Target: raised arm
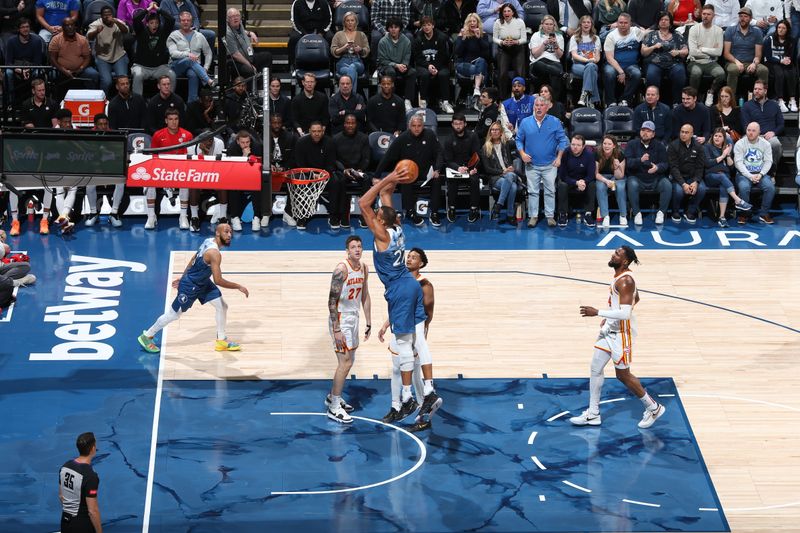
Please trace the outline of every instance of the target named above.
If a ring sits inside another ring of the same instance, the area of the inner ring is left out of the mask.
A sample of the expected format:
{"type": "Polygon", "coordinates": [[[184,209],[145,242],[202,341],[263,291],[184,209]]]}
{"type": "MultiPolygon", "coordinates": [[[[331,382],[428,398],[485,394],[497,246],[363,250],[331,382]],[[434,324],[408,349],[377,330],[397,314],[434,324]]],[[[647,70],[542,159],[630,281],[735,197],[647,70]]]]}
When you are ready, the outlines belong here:
{"type": "Polygon", "coordinates": [[[361,301],[364,312],[366,324],[364,341],[368,340],[370,336],[372,327],[371,308],[371,299],[368,286],[369,269],[365,263],[362,263],[362,269],[364,273],[363,289],[361,296],[361,301]]]}

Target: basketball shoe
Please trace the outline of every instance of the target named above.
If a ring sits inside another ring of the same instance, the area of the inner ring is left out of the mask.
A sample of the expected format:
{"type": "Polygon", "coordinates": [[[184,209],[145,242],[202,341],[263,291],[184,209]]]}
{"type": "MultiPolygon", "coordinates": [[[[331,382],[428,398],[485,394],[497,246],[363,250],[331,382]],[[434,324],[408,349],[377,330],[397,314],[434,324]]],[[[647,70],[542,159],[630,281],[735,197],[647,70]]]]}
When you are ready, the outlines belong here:
{"type": "Polygon", "coordinates": [[[638,427],[642,429],[646,429],[651,427],[657,419],[661,417],[665,412],[666,408],[663,404],[659,404],[654,411],[649,410],[645,410],[643,416],[642,420],[638,423],[638,427]]]}
{"type": "Polygon", "coordinates": [[[215,342],[215,351],[240,351],[241,347],[238,343],[230,341],[226,339],[217,339],[215,342]]]}
{"type": "Polygon", "coordinates": [[[382,421],[386,423],[392,423],[401,420],[399,411],[393,407],[392,407],[388,413],[382,418],[382,421]]]}
{"type": "Polygon", "coordinates": [[[160,349],[154,342],[153,338],[148,337],[144,330],[141,335],[137,339],[140,345],[148,352],[152,353],[156,353],[160,351],[160,349]]]}
{"type": "Polygon", "coordinates": [[[407,401],[402,403],[401,408],[399,412],[399,419],[397,420],[402,420],[414,412],[418,408],[418,404],[415,398],[412,395],[407,401]]]}
{"type": "Polygon", "coordinates": [[[443,400],[434,392],[436,391],[432,391],[424,397],[422,405],[420,408],[417,420],[420,420],[424,416],[430,417],[442,406],[443,400]]]}
{"type": "MultiPolygon", "coordinates": [[[[354,407],[347,403],[342,397],[340,404],[343,409],[348,413],[354,412],[354,407]]],[[[331,394],[327,394],[324,404],[330,411],[332,401],[331,394]]]]}
{"type": "Polygon", "coordinates": [[[428,417],[428,419],[415,421],[415,423],[407,428],[407,431],[414,433],[423,431],[431,429],[432,425],[431,421],[428,417]]]}
{"type": "Polygon", "coordinates": [[[352,418],[345,410],[340,404],[339,406],[335,406],[329,407],[326,414],[329,419],[336,421],[343,424],[351,424],[353,420],[352,418]]]}
{"type": "Polygon", "coordinates": [[[595,414],[591,413],[587,408],[580,416],[572,417],[569,420],[573,425],[580,426],[590,425],[595,426],[599,426],[601,423],[601,417],[599,413],[595,414]]]}

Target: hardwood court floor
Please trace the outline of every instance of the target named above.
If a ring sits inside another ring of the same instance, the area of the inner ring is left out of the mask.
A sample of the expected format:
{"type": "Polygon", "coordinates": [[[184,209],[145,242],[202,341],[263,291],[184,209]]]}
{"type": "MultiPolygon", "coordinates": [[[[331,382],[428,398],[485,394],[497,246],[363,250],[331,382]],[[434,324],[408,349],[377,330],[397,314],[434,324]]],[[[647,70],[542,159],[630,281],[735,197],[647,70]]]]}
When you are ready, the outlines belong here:
{"type": "MultiPolygon", "coordinates": [[[[669,376],[675,379],[692,426],[733,531],[796,530],[800,519],[800,300],[800,253],[793,251],[639,251],[641,265],[634,269],[642,300],[636,308],[639,335],[634,349],[633,372],[641,376],[669,376]]],[[[435,286],[436,309],[429,339],[437,377],[540,377],[586,377],[599,319],[584,319],[578,315],[578,305],[605,306],[612,272],[606,265],[611,253],[606,251],[430,251],[427,274],[435,286]]],[[[223,291],[229,304],[228,335],[244,345],[241,353],[223,354],[213,352],[214,309],[197,306],[168,328],[164,341],[165,379],[233,379],[328,378],[335,366],[327,329],[327,298],[331,271],[343,252],[227,252],[222,256],[225,276],[248,287],[250,299],[235,291],[223,291]]],[[[360,377],[388,377],[389,363],[385,346],[375,337],[387,313],[380,282],[370,267],[373,337],[360,346],[352,373],[360,377]]],[[[187,251],[174,253],[173,272],[180,273],[189,256],[187,251]]],[[[364,256],[371,268],[371,253],[364,256]]],[[[614,377],[609,365],[606,377],[614,377]]]]}

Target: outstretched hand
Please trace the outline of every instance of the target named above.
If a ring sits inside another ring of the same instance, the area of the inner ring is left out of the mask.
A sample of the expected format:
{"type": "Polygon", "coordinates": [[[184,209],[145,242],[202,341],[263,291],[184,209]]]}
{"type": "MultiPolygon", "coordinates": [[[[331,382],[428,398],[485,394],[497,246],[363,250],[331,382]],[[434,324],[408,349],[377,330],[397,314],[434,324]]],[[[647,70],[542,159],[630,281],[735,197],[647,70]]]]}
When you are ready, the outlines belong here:
{"type": "Polygon", "coordinates": [[[586,317],[590,317],[597,316],[599,311],[595,308],[590,306],[580,306],[580,312],[581,316],[586,317]]]}

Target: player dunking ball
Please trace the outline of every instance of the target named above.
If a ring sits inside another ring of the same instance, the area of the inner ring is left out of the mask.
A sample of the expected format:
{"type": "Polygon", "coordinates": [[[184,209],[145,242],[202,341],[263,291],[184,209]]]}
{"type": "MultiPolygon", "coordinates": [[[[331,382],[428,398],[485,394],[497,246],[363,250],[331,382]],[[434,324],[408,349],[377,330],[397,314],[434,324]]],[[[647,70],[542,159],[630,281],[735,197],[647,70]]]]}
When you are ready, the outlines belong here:
{"type": "MultiPolygon", "coordinates": [[[[424,310],[422,288],[407,269],[405,263],[405,243],[402,228],[396,225],[397,217],[396,211],[391,205],[391,195],[398,182],[408,179],[408,167],[399,167],[369,189],[359,200],[363,220],[372,232],[374,237],[374,250],[373,259],[376,271],[385,288],[384,296],[388,304],[389,321],[396,341],[402,385],[400,410],[397,420],[402,420],[415,411],[418,405],[411,392],[412,376],[414,365],[413,347],[416,324],[425,321],[427,317],[424,310]],[[379,195],[383,203],[377,213],[372,210],[372,206],[379,195]]],[[[428,402],[426,397],[419,414],[423,416],[430,412],[433,403],[426,407],[428,402]]],[[[440,398],[432,396],[432,401],[440,398]]]]}
{"type": "Polygon", "coordinates": [[[197,299],[202,304],[209,303],[216,309],[217,339],[214,346],[216,351],[240,351],[240,344],[228,340],[225,334],[227,306],[218,287],[238,290],[248,297],[250,292],[243,286],[222,278],[220,248],[230,246],[232,235],[231,225],[219,224],[216,228],[215,237],[206,239],[192,257],[180,278],[173,281],[172,286],[178,289],[178,294],[169,309],[157,319],[155,323],[138,337],[138,341],[145,350],[152,353],[160,351],[153,339],[156,334],[190,308],[197,299]]]}
{"type": "Polygon", "coordinates": [[[656,402],[645,390],[636,376],[631,373],[630,368],[636,331],[633,308],[640,301],[633,274],[629,269],[630,265],[639,263],[635,252],[630,246],[623,246],[615,250],[608,265],[616,271],[611,285],[607,311],[587,306],[580,306],[580,314],[585,317],[600,316],[604,318],[594,349],[590,378],[590,407],[579,416],[570,418],[572,424],[580,426],[590,425],[596,426],[601,424],[599,405],[604,378],[604,369],[609,360],[613,360],[617,378],[641,401],[645,408],[642,420],[638,423],[638,427],[645,429],[651,427],[655,421],[665,413],[665,406],[656,402]]]}
{"type": "Polygon", "coordinates": [[[351,235],[346,240],[345,245],[347,253],[345,261],[339,263],[334,270],[331,282],[328,304],[330,314],[329,327],[338,361],[330,394],[326,397],[327,416],[333,420],[346,424],[352,423],[352,419],[348,413],[354,410],[341,396],[345,380],[352,366],[359,341],[359,307],[363,306],[366,319],[365,341],[369,338],[371,330],[371,301],[368,288],[368,267],[361,260],[363,250],[362,239],[356,235],[351,235]]]}
{"type": "MultiPolygon", "coordinates": [[[[418,416],[414,424],[408,430],[412,432],[424,431],[431,428],[431,418],[441,405],[442,401],[435,392],[433,385],[432,356],[427,343],[427,335],[434,312],[434,289],[432,284],[420,271],[429,263],[426,253],[421,248],[413,248],[407,254],[406,265],[410,273],[420,283],[423,293],[423,304],[427,318],[422,322],[417,323],[414,340],[414,348],[415,362],[412,377],[412,381],[418,401],[425,406],[427,402],[431,404],[430,410],[426,409],[427,414],[418,416]]],[[[396,421],[400,410],[401,379],[399,364],[399,358],[396,344],[392,342],[389,349],[393,356],[393,364],[391,380],[392,402],[392,407],[382,421],[390,423],[396,421]]],[[[388,320],[379,331],[379,340],[383,342],[385,333],[389,326],[388,320]]]]}

